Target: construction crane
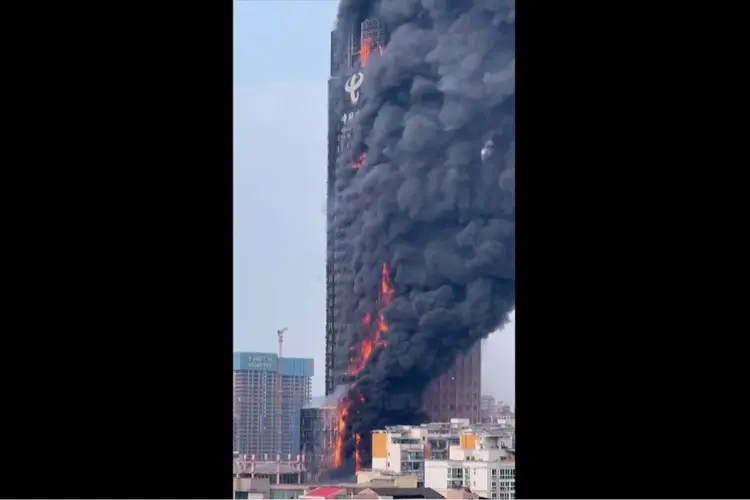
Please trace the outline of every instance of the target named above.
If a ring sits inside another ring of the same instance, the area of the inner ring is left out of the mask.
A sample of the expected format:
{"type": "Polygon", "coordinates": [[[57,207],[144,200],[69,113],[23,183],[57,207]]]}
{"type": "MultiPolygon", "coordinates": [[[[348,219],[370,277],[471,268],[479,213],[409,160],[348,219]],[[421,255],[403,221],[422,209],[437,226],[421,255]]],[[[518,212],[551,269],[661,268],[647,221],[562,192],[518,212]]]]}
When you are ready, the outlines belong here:
{"type": "Polygon", "coordinates": [[[282,375],[283,343],[283,335],[288,330],[287,326],[277,330],[278,342],[278,363],[277,386],[277,441],[276,445],[277,451],[277,461],[280,460],[282,453],[281,445],[282,441],[282,404],[283,400],[282,396],[283,392],[282,375]]]}

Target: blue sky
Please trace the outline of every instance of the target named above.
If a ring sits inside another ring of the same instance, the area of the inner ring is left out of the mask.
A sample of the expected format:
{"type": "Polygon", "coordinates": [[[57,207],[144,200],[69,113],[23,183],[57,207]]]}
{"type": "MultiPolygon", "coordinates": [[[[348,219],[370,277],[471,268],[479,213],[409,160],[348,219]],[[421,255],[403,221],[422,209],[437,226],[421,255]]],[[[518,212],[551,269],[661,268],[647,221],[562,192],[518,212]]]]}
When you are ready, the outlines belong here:
{"type": "MultiPolygon", "coordinates": [[[[243,0],[234,3],[234,350],[277,352],[277,328],[289,327],[284,344],[284,355],[314,358],[316,375],[313,379],[313,394],[322,394],[324,385],[325,273],[325,176],[327,157],[327,84],[330,57],[329,44],[337,7],[336,0],[243,0]]],[[[509,401],[514,401],[514,349],[515,321],[503,331],[494,333],[483,347],[484,388],[486,392],[509,401]]]]}

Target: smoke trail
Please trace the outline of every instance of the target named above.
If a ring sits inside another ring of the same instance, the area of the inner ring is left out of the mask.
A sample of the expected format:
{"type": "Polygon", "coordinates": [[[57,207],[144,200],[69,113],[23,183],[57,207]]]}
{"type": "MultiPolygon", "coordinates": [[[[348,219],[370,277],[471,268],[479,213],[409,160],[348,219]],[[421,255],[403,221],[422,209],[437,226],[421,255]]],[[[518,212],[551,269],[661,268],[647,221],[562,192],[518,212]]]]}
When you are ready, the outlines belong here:
{"type": "Polygon", "coordinates": [[[376,312],[383,265],[388,265],[395,296],[385,311],[388,344],[375,350],[363,370],[357,373],[349,400],[344,456],[352,458],[360,435],[359,455],[364,465],[370,464],[370,430],[390,425],[422,422],[422,396],[428,383],[446,371],[458,355],[505,323],[514,304],[515,222],[514,177],[515,13],[513,0],[341,0],[338,18],[339,40],[349,27],[371,16],[386,24],[391,36],[382,54],[368,60],[361,89],[362,107],[354,122],[351,148],[339,155],[334,203],[329,212],[337,240],[333,251],[336,271],[335,288],[337,299],[343,297],[342,315],[336,320],[345,342],[338,345],[342,353],[357,350],[363,340],[362,316],[376,312]],[[358,171],[350,167],[364,150],[368,158],[358,171]],[[490,139],[494,147],[484,160],[480,152],[490,139]]]}

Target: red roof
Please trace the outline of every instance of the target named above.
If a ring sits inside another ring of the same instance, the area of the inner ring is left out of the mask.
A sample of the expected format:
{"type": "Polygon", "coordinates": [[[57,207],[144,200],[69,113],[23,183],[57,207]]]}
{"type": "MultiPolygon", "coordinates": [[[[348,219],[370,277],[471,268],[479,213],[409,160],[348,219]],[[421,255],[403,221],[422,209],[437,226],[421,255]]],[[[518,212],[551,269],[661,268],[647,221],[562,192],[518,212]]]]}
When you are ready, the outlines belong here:
{"type": "Polygon", "coordinates": [[[343,491],[343,488],[325,487],[320,487],[322,488],[317,488],[308,492],[303,496],[306,498],[316,497],[319,498],[328,498],[328,497],[339,493],[343,491]]]}

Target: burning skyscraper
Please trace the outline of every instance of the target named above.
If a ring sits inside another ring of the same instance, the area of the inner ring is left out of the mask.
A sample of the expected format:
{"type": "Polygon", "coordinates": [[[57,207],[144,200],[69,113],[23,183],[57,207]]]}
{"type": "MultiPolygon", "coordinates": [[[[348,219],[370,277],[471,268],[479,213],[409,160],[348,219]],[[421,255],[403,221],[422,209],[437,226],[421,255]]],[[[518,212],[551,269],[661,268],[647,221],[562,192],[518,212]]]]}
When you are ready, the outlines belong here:
{"type": "Polygon", "coordinates": [[[336,29],[331,36],[331,77],[329,81],[328,221],[326,357],[326,394],[333,394],[339,386],[345,389],[336,409],[338,428],[332,467],[349,473],[370,463],[370,431],[394,424],[415,424],[429,419],[461,416],[478,419],[480,400],[480,340],[504,324],[514,305],[515,219],[514,188],[514,6],[511,0],[448,0],[444,2],[341,0],[336,29]]]}
{"type": "MultiPolygon", "coordinates": [[[[339,221],[338,228],[335,219],[335,204],[337,195],[342,193],[347,187],[347,178],[336,175],[337,160],[350,149],[353,131],[351,126],[359,110],[360,90],[363,83],[363,70],[374,49],[379,54],[385,46],[386,34],[385,29],[377,19],[366,19],[357,26],[353,26],[347,31],[332,31],[331,36],[331,76],[329,80],[328,172],[327,183],[327,261],[326,270],[327,282],[326,343],[325,387],[327,396],[333,393],[348,369],[349,357],[346,351],[348,340],[342,335],[343,321],[341,302],[347,291],[347,273],[343,266],[337,265],[334,255],[337,246],[348,226],[345,221],[339,221]]],[[[363,150],[351,165],[352,170],[358,170],[367,157],[363,150]]]]}

